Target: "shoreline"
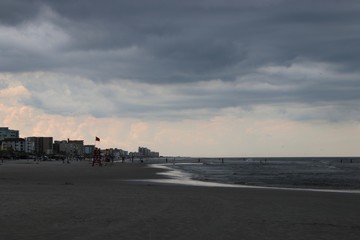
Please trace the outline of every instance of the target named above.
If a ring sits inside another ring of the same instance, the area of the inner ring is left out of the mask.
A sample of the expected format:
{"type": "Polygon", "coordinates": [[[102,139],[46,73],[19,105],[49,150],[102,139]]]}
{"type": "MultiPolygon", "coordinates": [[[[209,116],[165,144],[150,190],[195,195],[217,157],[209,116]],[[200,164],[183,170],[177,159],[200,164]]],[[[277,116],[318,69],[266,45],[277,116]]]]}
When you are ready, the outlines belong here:
{"type": "Polygon", "coordinates": [[[59,162],[42,162],[38,164],[14,164],[6,163],[0,166],[0,224],[4,230],[0,232],[0,239],[79,239],[83,240],[102,239],[232,239],[326,239],[333,240],[341,239],[354,240],[360,238],[360,205],[360,195],[329,192],[287,191],[271,189],[207,187],[189,186],[151,182],[133,182],[127,180],[146,179],[164,179],[164,176],[158,175],[162,170],[148,167],[144,164],[117,163],[113,166],[93,167],[86,162],[75,162],[71,164],[63,164],[59,162]]]}
{"type": "MultiPolygon", "coordinates": [[[[121,161],[115,162],[113,164],[109,163],[101,167],[108,168],[117,165],[118,167],[125,166],[129,167],[142,166],[143,169],[148,169],[147,174],[139,173],[146,178],[139,179],[134,176],[127,175],[128,179],[124,179],[123,175],[118,176],[123,180],[133,182],[147,182],[163,184],[169,184],[200,187],[214,187],[237,188],[243,188],[266,189],[296,191],[330,192],[339,193],[345,193],[358,194],[360,193],[360,189],[348,189],[316,188],[310,188],[286,186],[284,187],[273,186],[251,185],[224,183],[209,181],[203,181],[192,178],[191,174],[171,167],[172,163],[141,163],[140,160],[133,163],[129,162],[122,163],[121,161]]],[[[0,165],[4,164],[7,165],[33,165],[38,166],[45,165],[74,166],[87,165],[88,160],[77,161],[73,161],[69,164],[63,162],[58,160],[54,161],[43,161],[37,162],[32,159],[22,159],[18,160],[8,160],[0,165]]],[[[178,164],[188,164],[186,163],[175,163],[178,164]]],[[[88,167],[92,167],[90,163],[88,167]]],[[[100,166],[94,166],[95,168],[100,166]]]]}
{"type": "MultiPolygon", "coordinates": [[[[152,182],[168,184],[173,184],[193,186],[206,187],[215,187],[238,188],[244,188],[265,189],[282,190],[287,191],[285,190],[292,191],[302,191],[323,192],[346,193],[356,194],[360,194],[360,190],[356,189],[346,189],[314,188],[292,187],[291,186],[281,187],[268,186],[254,185],[234,184],[206,181],[197,180],[192,178],[191,175],[180,170],[174,169],[168,166],[170,165],[160,164],[149,164],[149,168],[150,167],[167,170],[165,172],[161,172],[156,174],[167,177],[164,179],[145,179],[142,181],[148,181],[152,182]]],[[[137,181],[141,181],[143,180],[139,180],[137,181]]]]}

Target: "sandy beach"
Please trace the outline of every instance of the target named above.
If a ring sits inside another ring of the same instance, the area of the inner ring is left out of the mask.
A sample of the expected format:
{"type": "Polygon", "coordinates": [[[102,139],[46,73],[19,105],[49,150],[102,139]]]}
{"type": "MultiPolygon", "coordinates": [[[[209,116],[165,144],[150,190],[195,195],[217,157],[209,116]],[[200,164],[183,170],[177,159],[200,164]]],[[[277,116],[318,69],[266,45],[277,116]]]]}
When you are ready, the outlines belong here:
{"type": "Polygon", "coordinates": [[[67,164],[60,162],[42,162],[38,164],[25,161],[5,161],[0,167],[0,239],[6,240],[19,239],[82,239],[86,240],[93,239],[250,239],[335,239],[360,239],[360,194],[352,193],[340,193],[241,188],[203,187],[165,184],[143,181],[130,181],[128,180],[162,178],[155,173],[163,170],[150,168],[144,164],[118,163],[112,166],[92,167],[86,161],[67,164]]]}

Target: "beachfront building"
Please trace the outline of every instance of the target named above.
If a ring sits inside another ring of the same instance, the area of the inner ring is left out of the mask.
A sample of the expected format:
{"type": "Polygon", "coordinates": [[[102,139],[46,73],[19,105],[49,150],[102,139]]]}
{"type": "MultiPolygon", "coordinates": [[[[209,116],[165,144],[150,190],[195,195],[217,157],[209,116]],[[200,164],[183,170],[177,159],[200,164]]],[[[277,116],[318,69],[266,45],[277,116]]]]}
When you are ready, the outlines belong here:
{"type": "Polygon", "coordinates": [[[115,160],[120,159],[126,158],[128,155],[128,151],[122,150],[123,149],[113,148],[109,148],[111,149],[106,149],[107,153],[112,156],[115,160]]]}
{"type": "Polygon", "coordinates": [[[159,152],[154,152],[149,149],[145,147],[139,147],[138,149],[138,153],[137,155],[141,157],[159,157],[159,152]]]}
{"type": "Polygon", "coordinates": [[[84,145],[83,149],[84,157],[88,158],[92,158],[93,156],[94,151],[95,147],[95,145],[84,145]]]}
{"type": "Polygon", "coordinates": [[[12,151],[25,152],[25,139],[21,138],[7,138],[1,141],[0,150],[5,151],[12,151]]]}
{"type": "Polygon", "coordinates": [[[53,150],[55,155],[61,155],[65,156],[69,158],[79,158],[84,156],[84,140],[72,140],[68,139],[68,140],[55,141],[54,143],[53,150]]]}
{"type": "Polygon", "coordinates": [[[7,138],[19,138],[19,130],[12,130],[7,127],[0,127],[0,141],[1,141],[7,138]]]}
{"type": "Polygon", "coordinates": [[[159,152],[155,152],[151,151],[150,153],[150,157],[159,157],[160,156],[159,152]]]}
{"type": "Polygon", "coordinates": [[[139,156],[149,156],[151,151],[151,150],[145,147],[138,147],[138,150],[139,156]]]}
{"type": "Polygon", "coordinates": [[[34,153],[35,151],[35,142],[30,139],[28,140],[26,137],[25,140],[25,152],[28,153],[34,153]]]}
{"type": "Polygon", "coordinates": [[[60,141],[54,141],[53,148],[53,153],[56,155],[61,155],[65,156],[67,151],[67,147],[68,143],[67,140],[62,140],[60,141]]]}
{"type": "Polygon", "coordinates": [[[68,139],[68,142],[67,155],[73,157],[82,157],[84,154],[84,140],[72,140],[68,139]]]}
{"type": "Polygon", "coordinates": [[[28,141],[27,146],[33,146],[33,148],[26,149],[31,153],[38,155],[48,155],[53,153],[53,137],[27,137],[26,139],[27,143],[28,141]]]}

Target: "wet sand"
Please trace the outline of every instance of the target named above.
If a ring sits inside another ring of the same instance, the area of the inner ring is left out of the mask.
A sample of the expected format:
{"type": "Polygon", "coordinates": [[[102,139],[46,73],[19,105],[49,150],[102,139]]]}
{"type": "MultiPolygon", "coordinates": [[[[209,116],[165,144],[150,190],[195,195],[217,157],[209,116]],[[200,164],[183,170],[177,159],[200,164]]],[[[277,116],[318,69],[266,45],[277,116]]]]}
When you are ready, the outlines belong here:
{"type": "Polygon", "coordinates": [[[6,161],[0,168],[0,239],[8,240],[15,239],[95,239],[253,239],[348,239],[360,239],[360,194],[279,190],[269,189],[251,189],[173,185],[150,182],[127,181],[127,180],[162,178],[155,173],[162,170],[149,168],[142,164],[118,163],[110,167],[92,167],[86,162],[74,162],[70,165],[59,162],[43,162],[39,164],[23,161],[6,161]]]}

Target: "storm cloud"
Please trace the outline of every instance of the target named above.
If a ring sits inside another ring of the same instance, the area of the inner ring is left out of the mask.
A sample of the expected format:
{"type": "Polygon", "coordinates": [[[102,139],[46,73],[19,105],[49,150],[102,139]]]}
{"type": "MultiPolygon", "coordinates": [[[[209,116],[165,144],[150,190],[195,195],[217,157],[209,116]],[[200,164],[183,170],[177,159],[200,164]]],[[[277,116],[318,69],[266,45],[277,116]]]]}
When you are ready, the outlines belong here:
{"type": "Polygon", "coordinates": [[[115,116],[158,117],[174,118],[182,114],[186,118],[197,113],[213,115],[221,110],[235,108],[248,109],[263,105],[269,105],[289,113],[289,118],[302,119],[325,119],[329,120],[360,119],[360,108],[356,107],[360,97],[360,49],[358,45],[360,38],[360,3],[354,0],[338,1],[333,0],[315,1],[270,0],[234,1],[192,1],[154,0],[150,1],[82,0],[63,1],[49,0],[1,0],[0,5],[0,72],[17,74],[45,72],[50,74],[50,80],[21,80],[31,94],[20,101],[25,104],[37,107],[47,112],[65,115],[78,114],[89,114],[99,117],[115,116]],[[301,114],[290,114],[292,106],[314,107],[314,111],[301,114]],[[97,95],[98,100],[93,103],[87,99],[97,95]]]}

